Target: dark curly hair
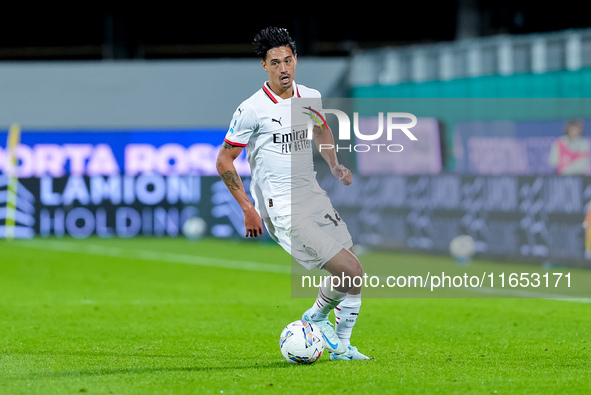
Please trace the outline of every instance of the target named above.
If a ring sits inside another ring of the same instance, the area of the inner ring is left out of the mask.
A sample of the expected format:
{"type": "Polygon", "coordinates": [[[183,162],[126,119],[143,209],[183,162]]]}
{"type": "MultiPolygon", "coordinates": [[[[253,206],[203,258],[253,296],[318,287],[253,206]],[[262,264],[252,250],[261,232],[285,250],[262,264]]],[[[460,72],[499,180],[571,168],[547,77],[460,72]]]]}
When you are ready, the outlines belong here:
{"type": "Polygon", "coordinates": [[[255,53],[264,60],[266,59],[268,51],[273,48],[284,46],[289,46],[294,54],[296,54],[296,45],[292,38],[291,38],[287,29],[274,27],[268,27],[261,30],[254,38],[253,44],[255,53]]]}

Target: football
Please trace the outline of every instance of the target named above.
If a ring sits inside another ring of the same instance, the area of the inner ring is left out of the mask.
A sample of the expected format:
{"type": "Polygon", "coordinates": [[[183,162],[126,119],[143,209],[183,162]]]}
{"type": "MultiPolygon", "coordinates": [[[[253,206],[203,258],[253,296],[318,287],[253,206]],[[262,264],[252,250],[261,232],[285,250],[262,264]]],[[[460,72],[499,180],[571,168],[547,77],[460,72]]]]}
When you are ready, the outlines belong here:
{"type": "Polygon", "coordinates": [[[283,330],[281,334],[279,344],[282,355],[288,361],[294,364],[311,364],[318,360],[321,356],[324,349],[324,340],[321,332],[317,325],[311,322],[298,320],[287,325],[283,330]]]}
{"type": "Polygon", "coordinates": [[[459,264],[466,264],[470,262],[472,257],[475,252],[475,243],[472,237],[468,235],[459,235],[453,239],[450,243],[449,249],[451,254],[456,260],[459,264]]]}

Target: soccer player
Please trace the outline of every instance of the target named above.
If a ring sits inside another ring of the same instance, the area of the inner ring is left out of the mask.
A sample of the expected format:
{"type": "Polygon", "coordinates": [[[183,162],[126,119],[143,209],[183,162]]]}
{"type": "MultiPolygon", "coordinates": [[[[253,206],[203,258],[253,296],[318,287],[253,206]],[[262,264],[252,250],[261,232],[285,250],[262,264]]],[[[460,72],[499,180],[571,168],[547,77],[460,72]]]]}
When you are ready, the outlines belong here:
{"type": "MultiPolygon", "coordinates": [[[[346,225],[333,207],[325,191],[320,188],[315,176],[311,141],[303,130],[307,130],[307,122],[292,122],[292,98],[316,98],[316,108],[306,108],[317,118],[322,116],[320,92],[295,83],[294,79],[297,62],[296,46],[286,29],[269,27],[260,31],[254,38],[255,53],[262,58],[262,67],[268,74],[268,79],[258,91],[240,104],[234,114],[217,159],[217,170],[243,211],[246,237],[256,237],[263,234],[263,222],[273,240],[280,244],[299,263],[309,270],[316,267],[327,270],[332,276],[349,279],[362,276],[362,266],[354,253],[352,240],[346,225]],[[247,195],[233,163],[245,147],[251,170],[250,190],[254,201],[254,206],[247,195]]],[[[317,298],[312,307],[302,314],[302,319],[316,323],[322,331],[331,360],[356,360],[369,359],[350,344],[351,333],[358,317],[361,304],[361,288],[354,286],[355,281],[342,281],[337,288],[327,282],[320,287],[317,298]],[[336,326],[329,321],[329,313],[334,310],[336,326]]],[[[322,145],[321,155],[329,166],[333,175],[345,186],[352,184],[352,173],[339,163],[335,150],[326,148],[334,145],[334,137],[325,122],[313,127],[313,139],[316,146],[322,145]]]]}

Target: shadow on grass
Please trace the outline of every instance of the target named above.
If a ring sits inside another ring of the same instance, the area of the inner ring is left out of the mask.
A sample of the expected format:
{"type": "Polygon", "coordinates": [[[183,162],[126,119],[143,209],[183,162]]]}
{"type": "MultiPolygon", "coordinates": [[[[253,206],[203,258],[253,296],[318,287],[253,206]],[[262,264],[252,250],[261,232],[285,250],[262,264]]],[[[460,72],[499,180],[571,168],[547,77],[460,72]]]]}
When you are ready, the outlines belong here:
{"type": "MultiPolygon", "coordinates": [[[[38,372],[33,374],[20,376],[20,379],[80,377],[119,375],[132,375],[156,373],[177,372],[211,372],[222,371],[245,370],[268,369],[282,369],[305,368],[306,365],[295,365],[283,360],[280,360],[268,363],[262,363],[248,364],[236,366],[189,366],[167,367],[147,367],[125,368],[117,368],[105,369],[101,368],[85,370],[70,370],[50,372],[38,372]]],[[[328,362],[328,360],[322,360],[314,363],[314,365],[323,364],[328,362]]]]}

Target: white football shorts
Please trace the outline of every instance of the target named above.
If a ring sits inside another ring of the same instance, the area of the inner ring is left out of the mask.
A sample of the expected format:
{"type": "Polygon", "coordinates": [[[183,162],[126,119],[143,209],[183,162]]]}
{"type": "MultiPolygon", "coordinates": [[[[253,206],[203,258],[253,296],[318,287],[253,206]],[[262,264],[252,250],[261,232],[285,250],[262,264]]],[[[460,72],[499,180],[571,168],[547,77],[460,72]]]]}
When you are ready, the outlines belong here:
{"type": "Polygon", "coordinates": [[[322,269],[323,265],[343,249],[350,249],[353,245],[352,239],[345,222],[329,202],[321,208],[311,213],[264,218],[265,225],[272,239],[284,248],[296,261],[309,270],[316,268],[322,269]]]}

